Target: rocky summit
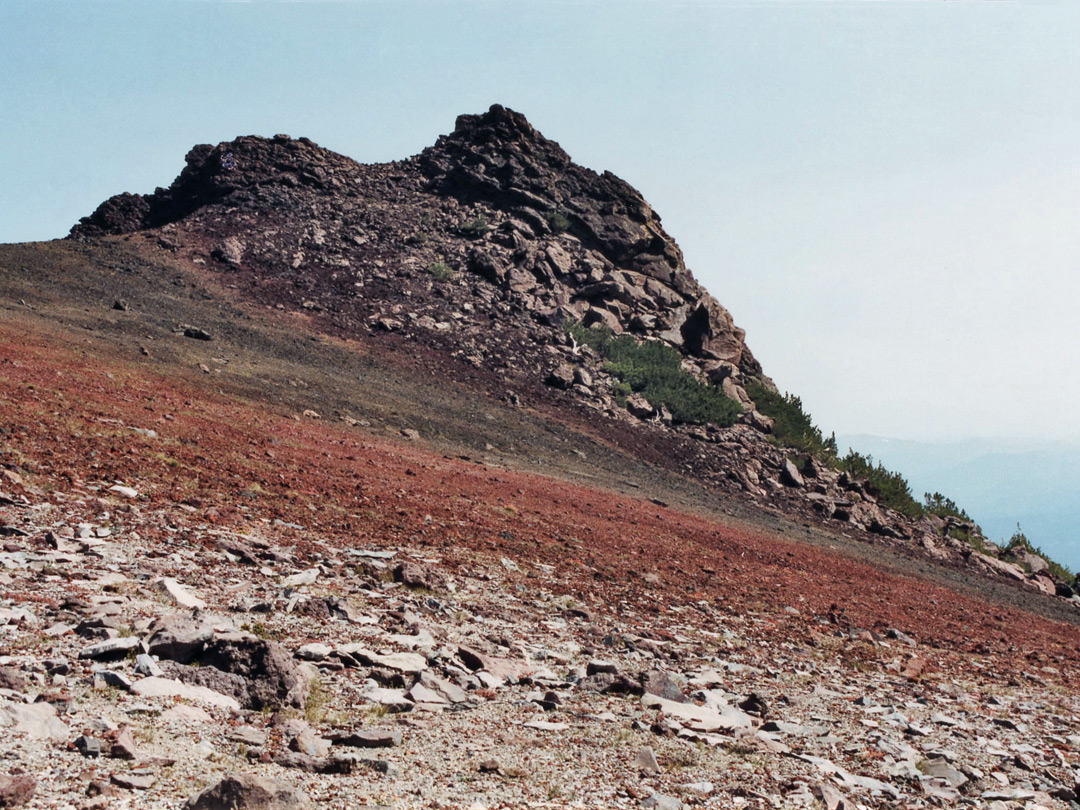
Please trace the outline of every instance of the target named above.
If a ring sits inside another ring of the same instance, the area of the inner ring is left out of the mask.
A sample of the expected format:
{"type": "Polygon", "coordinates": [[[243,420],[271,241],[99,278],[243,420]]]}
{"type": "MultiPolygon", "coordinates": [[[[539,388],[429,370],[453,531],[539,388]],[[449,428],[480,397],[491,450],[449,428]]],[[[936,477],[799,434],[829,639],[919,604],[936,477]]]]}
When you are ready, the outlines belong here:
{"type": "Polygon", "coordinates": [[[412,159],[364,166],[302,138],[252,136],[194,148],[169,188],[110,198],[59,241],[0,248],[0,807],[69,808],[543,807],[888,808],[974,807],[1001,810],[1076,807],[1080,793],[1080,614],[1071,584],[1032,552],[995,550],[962,515],[911,517],[889,506],[873,482],[782,444],[774,386],[724,307],[694,280],[675,241],[641,195],[618,177],[581,167],[516,112],[498,106],[457,120],[454,131],[412,159]]]}

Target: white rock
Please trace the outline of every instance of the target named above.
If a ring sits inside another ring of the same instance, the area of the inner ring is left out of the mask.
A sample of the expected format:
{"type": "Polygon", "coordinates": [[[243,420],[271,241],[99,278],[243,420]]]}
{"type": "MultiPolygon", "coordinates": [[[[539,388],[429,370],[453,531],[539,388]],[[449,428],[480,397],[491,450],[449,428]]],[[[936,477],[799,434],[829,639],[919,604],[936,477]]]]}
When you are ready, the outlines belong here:
{"type": "Polygon", "coordinates": [[[132,691],[137,695],[145,697],[178,697],[182,699],[187,699],[236,712],[240,710],[240,704],[235,699],[205,687],[194,685],[186,684],[176,680],[152,676],[137,681],[133,684],[132,691]]]}
{"type": "Polygon", "coordinates": [[[548,731],[556,731],[565,730],[570,728],[569,724],[565,723],[545,721],[531,721],[523,724],[524,727],[537,730],[548,731]]]}
{"type": "Polygon", "coordinates": [[[410,711],[413,707],[413,703],[407,698],[402,690],[377,687],[364,691],[364,697],[371,702],[380,704],[388,707],[390,711],[410,711]]]}
{"type": "Polygon", "coordinates": [[[10,704],[0,705],[0,728],[5,727],[9,729],[3,736],[10,739],[10,733],[20,733],[32,738],[42,739],[67,740],[70,729],[57,715],[56,707],[46,702],[30,704],[10,704]]]}
{"type": "Polygon", "coordinates": [[[296,653],[297,657],[305,660],[320,661],[325,659],[330,655],[333,650],[332,646],[323,643],[313,642],[304,645],[299,648],[296,653]]]}
{"type": "Polygon", "coordinates": [[[138,492],[136,489],[122,485],[114,485],[109,487],[108,491],[118,494],[124,497],[133,499],[138,497],[138,492]]]}
{"type": "Polygon", "coordinates": [[[683,723],[693,730],[707,732],[721,730],[732,730],[740,728],[750,728],[754,725],[752,718],[740,710],[727,706],[721,707],[717,710],[672,701],[653,695],[645,694],[642,699],[642,704],[645,709],[658,708],[666,715],[683,723]]]}
{"type": "Polygon", "coordinates": [[[282,583],[284,587],[297,587],[303,585],[313,584],[317,580],[319,573],[319,568],[311,568],[285,578],[282,583]]]}
{"type": "Polygon", "coordinates": [[[177,606],[189,609],[205,609],[206,605],[205,601],[189,592],[175,579],[168,577],[156,579],[154,584],[177,606]]]}

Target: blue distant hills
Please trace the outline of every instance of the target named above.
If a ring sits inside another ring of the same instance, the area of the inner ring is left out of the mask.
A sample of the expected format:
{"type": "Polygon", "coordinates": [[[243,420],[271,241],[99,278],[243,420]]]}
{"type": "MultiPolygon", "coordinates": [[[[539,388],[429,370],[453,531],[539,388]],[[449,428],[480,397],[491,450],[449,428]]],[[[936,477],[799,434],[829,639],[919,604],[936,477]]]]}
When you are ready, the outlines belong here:
{"type": "Polygon", "coordinates": [[[988,538],[996,542],[1006,542],[1020,525],[1028,540],[1049,556],[1074,571],[1080,570],[1080,445],[1072,443],[1010,439],[971,439],[948,442],[921,442],[858,434],[837,436],[839,452],[844,455],[848,446],[905,475],[917,500],[922,500],[924,492],[939,492],[951,498],[979,524],[988,538]]]}

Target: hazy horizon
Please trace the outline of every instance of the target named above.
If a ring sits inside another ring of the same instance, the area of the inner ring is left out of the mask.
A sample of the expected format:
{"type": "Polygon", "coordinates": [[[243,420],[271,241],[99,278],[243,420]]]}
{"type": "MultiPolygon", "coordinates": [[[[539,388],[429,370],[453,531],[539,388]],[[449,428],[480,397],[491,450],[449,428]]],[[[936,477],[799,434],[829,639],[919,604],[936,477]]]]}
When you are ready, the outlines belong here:
{"type": "Polygon", "coordinates": [[[840,454],[846,453],[849,446],[905,476],[914,497],[921,503],[926,493],[938,492],[950,498],[979,524],[989,540],[1005,544],[1019,528],[1031,543],[1074,572],[1080,572],[1080,544],[1076,527],[1080,525],[1080,502],[1074,494],[1080,490],[1080,445],[1072,442],[989,438],[924,442],[864,435],[837,435],[840,454]]]}

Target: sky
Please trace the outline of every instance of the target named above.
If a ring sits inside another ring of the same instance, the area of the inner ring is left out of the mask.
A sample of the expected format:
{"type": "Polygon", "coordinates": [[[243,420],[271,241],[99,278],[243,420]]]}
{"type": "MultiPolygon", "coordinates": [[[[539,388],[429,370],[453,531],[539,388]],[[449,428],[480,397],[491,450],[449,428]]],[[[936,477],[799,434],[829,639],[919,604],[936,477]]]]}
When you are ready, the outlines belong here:
{"type": "Polygon", "coordinates": [[[824,430],[927,441],[985,436],[1080,440],[1080,316],[1080,3],[989,0],[388,0],[222,2],[218,0],[0,0],[0,243],[58,238],[112,193],[149,192],[174,180],[190,147],[250,134],[303,136],[364,163],[412,156],[453,128],[455,117],[500,103],[519,111],[584,166],[612,171],[642,191],[683,249],[688,267],[746,329],[748,344],[781,390],[797,394],[824,430]]]}

